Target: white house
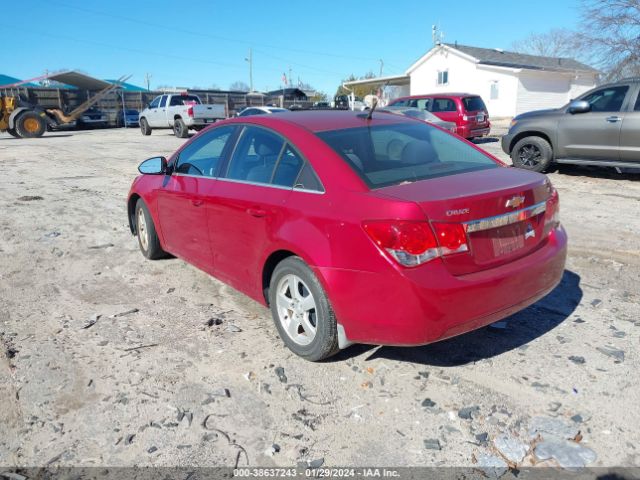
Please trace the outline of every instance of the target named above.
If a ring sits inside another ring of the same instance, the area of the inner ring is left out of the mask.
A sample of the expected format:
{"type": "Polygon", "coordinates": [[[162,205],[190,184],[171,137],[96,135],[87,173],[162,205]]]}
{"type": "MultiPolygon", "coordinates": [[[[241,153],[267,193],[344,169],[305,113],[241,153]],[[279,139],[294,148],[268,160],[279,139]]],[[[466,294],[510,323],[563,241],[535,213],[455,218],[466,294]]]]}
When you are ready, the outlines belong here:
{"type": "Polygon", "coordinates": [[[398,96],[453,92],[477,94],[482,97],[492,117],[511,117],[523,112],[539,109],[560,107],[571,99],[594,87],[597,81],[598,71],[573,59],[536,56],[504,51],[500,49],[489,49],[453,44],[438,44],[408,68],[404,75],[376,78],[344,83],[347,88],[352,85],[393,86],[394,98],[398,96]]]}

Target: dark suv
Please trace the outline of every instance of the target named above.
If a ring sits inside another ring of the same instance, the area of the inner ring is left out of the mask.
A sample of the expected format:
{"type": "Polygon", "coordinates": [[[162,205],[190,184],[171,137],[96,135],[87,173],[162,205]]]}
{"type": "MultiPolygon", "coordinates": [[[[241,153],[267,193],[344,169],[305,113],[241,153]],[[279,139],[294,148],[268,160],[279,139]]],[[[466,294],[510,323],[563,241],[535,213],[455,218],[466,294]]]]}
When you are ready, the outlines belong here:
{"type": "Polygon", "coordinates": [[[460,136],[467,139],[488,135],[490,131],[490,123],[487,109],[481,97],[477,95],[460,93],[440,93],[434,94],[419,95],[399,98],[392,101],[388,106],[409,107],[427,110],[446,122],[452,122],[456,124],[456,133],[460,136]]]}
{"type": "Polygon", "coordinates": [[[511,123],[508,133],[502,137],[502,150],[511,156],[514,166],[540,172],[548,168],[553,162],[561,164],[595,165],[617,167],[640,167],[640,77],[601,86],[591,90],[561,108],[550,110],[533,111],[516,116],[511,123]]]}

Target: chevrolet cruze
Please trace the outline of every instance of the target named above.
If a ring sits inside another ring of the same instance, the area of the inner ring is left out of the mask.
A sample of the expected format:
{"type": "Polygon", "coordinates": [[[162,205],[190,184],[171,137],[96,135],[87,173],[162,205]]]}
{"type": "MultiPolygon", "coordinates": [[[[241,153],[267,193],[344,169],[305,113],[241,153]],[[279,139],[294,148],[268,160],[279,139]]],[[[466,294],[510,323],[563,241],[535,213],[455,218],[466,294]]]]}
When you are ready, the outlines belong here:
{"type": "Polygon", "coordinates": [[[354,343],[397,345],[423,345],[476,329],[512,314],[539,300],[558,284],[564,271],[567,237],[559,221],[558,194],[545,175],[508,167],[475,146],[442,129],[417,120],[381,112],[312,111],[229,119],[198,133],[169,158],[155,157],[142,162],[128,198],[129,223],[144,256],[152,260],[172,253],[269,307],[281,338],[293,352],[309,360],[319,361],[354,343]]]}

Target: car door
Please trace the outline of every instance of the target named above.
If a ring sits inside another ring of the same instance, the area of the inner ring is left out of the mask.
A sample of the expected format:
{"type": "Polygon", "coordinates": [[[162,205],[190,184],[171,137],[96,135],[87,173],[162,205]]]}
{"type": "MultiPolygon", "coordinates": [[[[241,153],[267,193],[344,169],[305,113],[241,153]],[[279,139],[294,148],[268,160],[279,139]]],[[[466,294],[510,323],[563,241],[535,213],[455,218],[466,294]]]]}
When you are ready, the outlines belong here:
{"type": "Polygon", "coordinates": [[[282,137],[270,130],[255,126],[244,126],[225,172],[218,182],[215,199],[209,204],[209,232],[217,276],[250,295],[259,295],[261,290],[261,262],[270,238],[284,220],[283,206],[291,193],[294,182],[302,165],[302,159],[282,137]]]}
{"type": "Polygon", "coordinates": [[[449,122],[457,123],[458,119],[458,114],[456,105],[455,101],[450,98],[438,97],[434,97],[427,105],[431,112],[442,120],[449,122]]]}
{"type": "Polygon", "coordinates": [[[199,135],[182,149],[175,160],[172,173],[165,178],[164,186],[158,192],[158,211],[165,246],[168,251],[208,272],[212,273],[214,268],[208,233],[207,204],[215,194],[218,170],[230,146],[235,129],[235,126],[222,126],[199,135]]]}
{"type": "Polygon", "coordinates": [[[628,110],[625,114],[621,123],[620,140],[620,160],[627,162],[640,162],[640,85],[636,85],[635,100],[630,102],[628,110]]]}
{"type": "Polygon", "coordinates": [[[581,98],[591,104],[591,111],[583,113],[572,114],[567,111],[560,119],[558,125],[558,149],[557,156],[563,158],[590,159],[618,161],[620,157],[619,152],[620,132],[624,117],[623,106],[629,91],[629,85],[614,85],[599,89],[581,98]]]}
{"type": "Polygon", "coordinates": [[[154,98],[145,111],[143,112],[148,124],[152,127],[156,126],[154,119],[158,114],[158,110],[160,102],[162,95],[154,98]]]}

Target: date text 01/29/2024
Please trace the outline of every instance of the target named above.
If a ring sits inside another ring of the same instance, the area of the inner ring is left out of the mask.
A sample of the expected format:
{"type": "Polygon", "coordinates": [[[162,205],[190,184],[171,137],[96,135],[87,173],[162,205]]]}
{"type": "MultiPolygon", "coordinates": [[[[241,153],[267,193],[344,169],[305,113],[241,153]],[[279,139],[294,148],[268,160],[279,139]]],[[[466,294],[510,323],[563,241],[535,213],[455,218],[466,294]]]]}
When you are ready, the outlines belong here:
{"type": "Polygon", "coordinates": [[[396,469],[378,468],[308,468],[301,470],[294,468],[242,468],[233,470],[233,476],[239,478],[294,478],[298,477],[303,478],[391,478],[399,477],[399,473],[396,469]]]}

